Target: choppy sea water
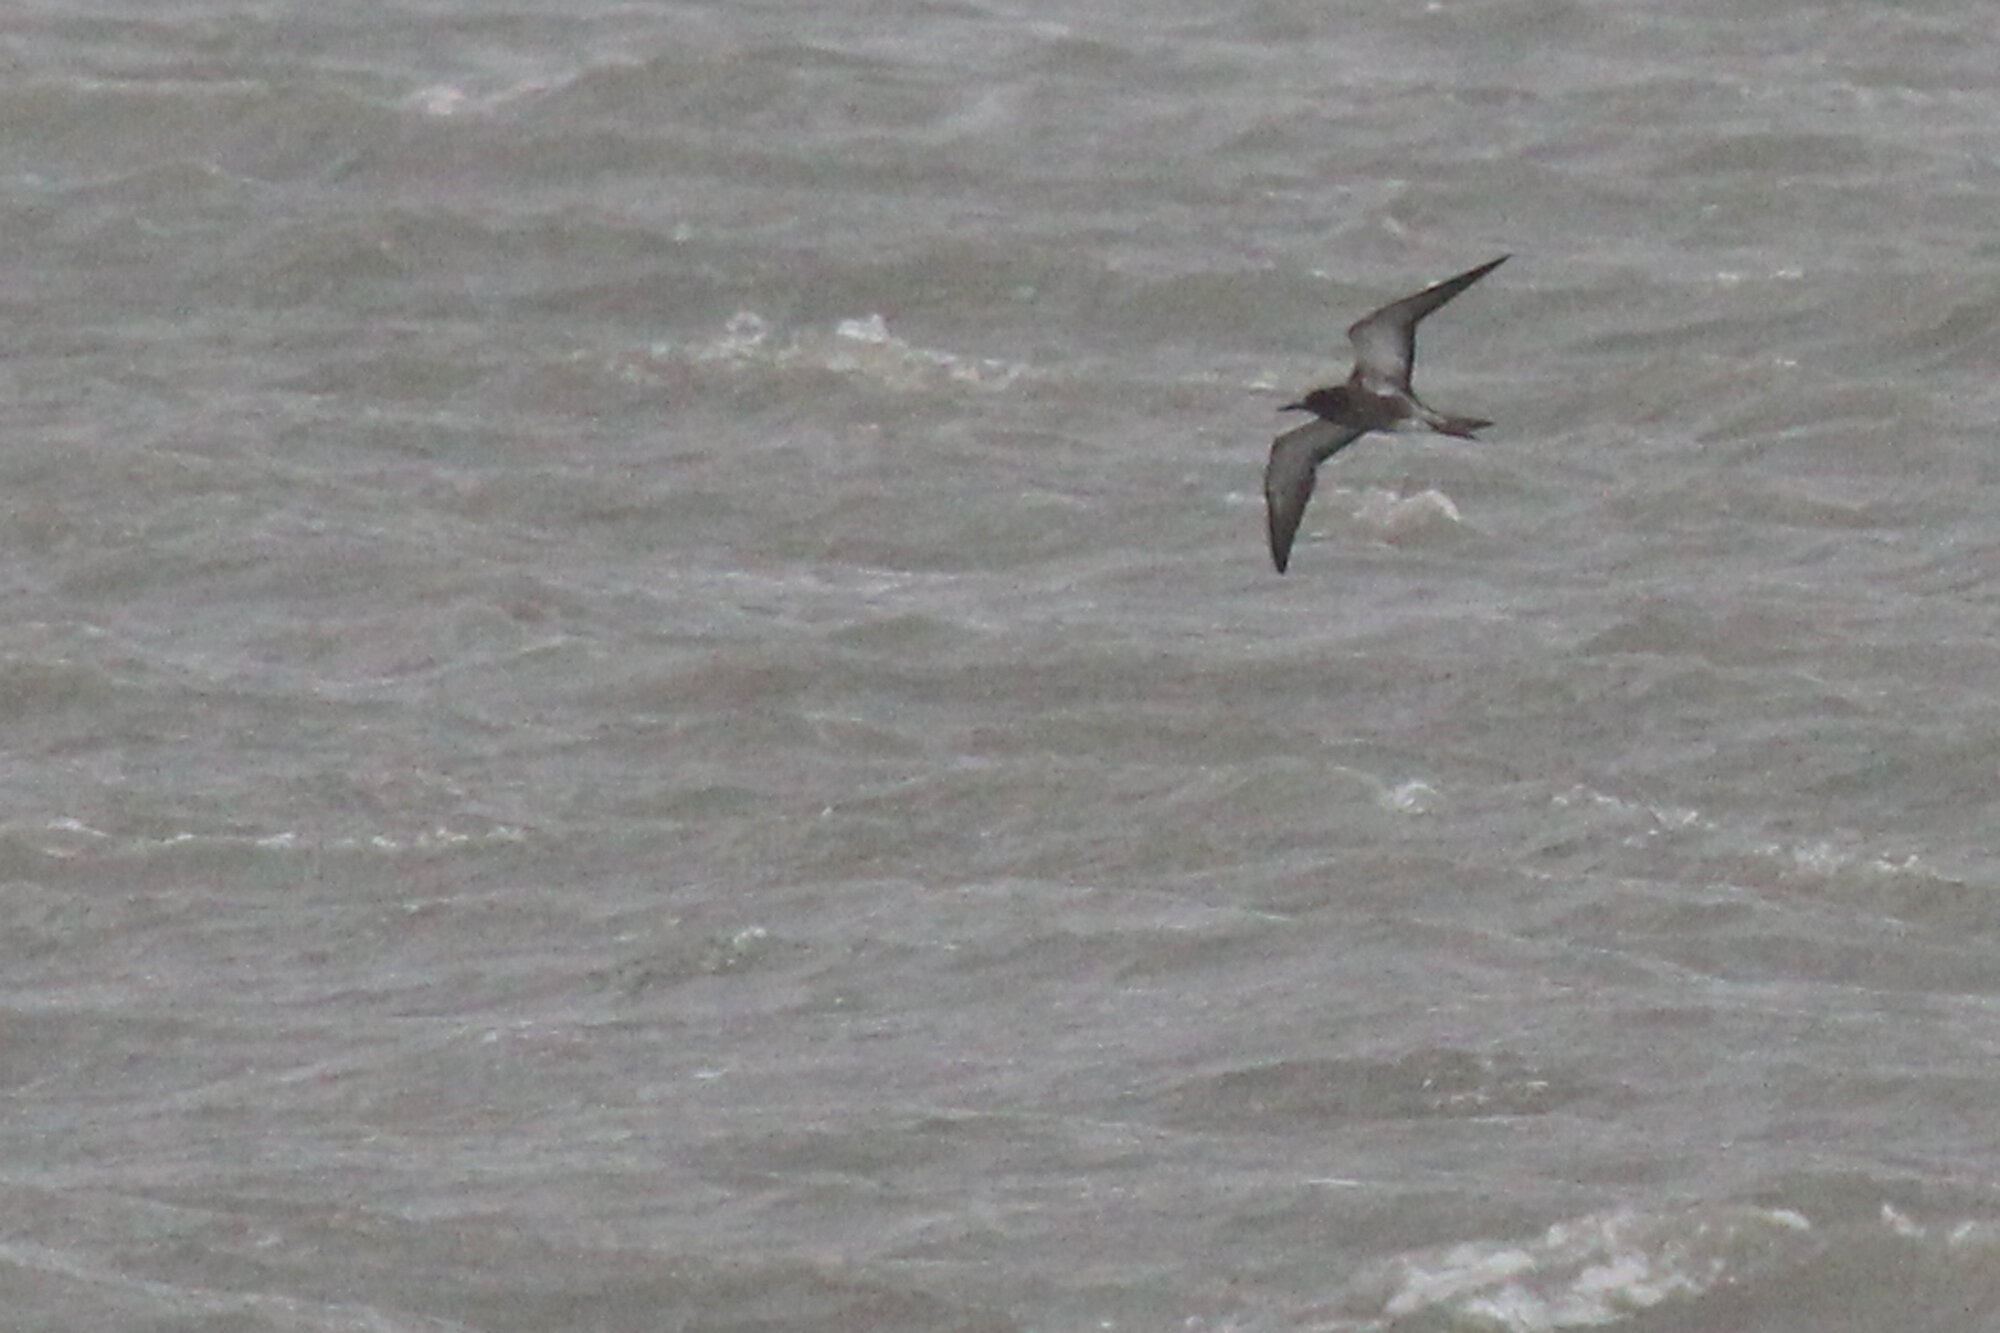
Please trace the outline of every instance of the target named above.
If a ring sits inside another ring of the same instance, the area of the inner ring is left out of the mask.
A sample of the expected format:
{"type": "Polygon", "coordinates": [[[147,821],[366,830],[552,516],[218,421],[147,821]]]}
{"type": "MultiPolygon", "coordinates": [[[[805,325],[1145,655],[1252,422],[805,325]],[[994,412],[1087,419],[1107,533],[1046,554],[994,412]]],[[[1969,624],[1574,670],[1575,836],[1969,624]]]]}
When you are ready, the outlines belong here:
{"type": "Polygon", "coordinates": [[[2000,656],[2000,21],[1978,4],[1048,4],[98,4],[24,6],[0,27],[0,436],[4,813],[0,813],[0,1322],[18,1329],[769,1330],[1975,1329],[2000,1321],[2000,656]],[[1345,325],[1378,303],[1505,251],[1515,258],[1424,326],[1417,384],[1436,406],[1497,421],[1484,440],[1373,436],[1328,465],[1286,578],[1265,555],[1259,476],[1281,403],[1346,371],[1345,325]]]}

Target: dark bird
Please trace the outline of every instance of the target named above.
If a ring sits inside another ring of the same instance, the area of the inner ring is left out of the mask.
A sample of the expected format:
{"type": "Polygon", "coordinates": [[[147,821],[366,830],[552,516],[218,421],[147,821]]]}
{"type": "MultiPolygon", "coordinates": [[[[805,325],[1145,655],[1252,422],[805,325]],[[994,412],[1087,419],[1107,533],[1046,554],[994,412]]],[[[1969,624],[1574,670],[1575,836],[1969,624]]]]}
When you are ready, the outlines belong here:
{"type": "Polygon", "coordinates": [[[1445,416],[1418,399],[1411,384],[1417,323],[1509,258],[1502,256],[1384,306],[1350,326],[1348,335],[1357,353],[1353,370],[1344,385],[1317,388],[1281,409],[1312,412],[1314,419],[1280,435],[1273,443],[1265,476],[1270,551],[1279,574],[1286,571],[1293,542],[1313,489],[1317,467],[1366,433],[1393,429],[1413,420],[1441,433],[1468,439],[1492,422],[1474,418],[1445,416]]]}

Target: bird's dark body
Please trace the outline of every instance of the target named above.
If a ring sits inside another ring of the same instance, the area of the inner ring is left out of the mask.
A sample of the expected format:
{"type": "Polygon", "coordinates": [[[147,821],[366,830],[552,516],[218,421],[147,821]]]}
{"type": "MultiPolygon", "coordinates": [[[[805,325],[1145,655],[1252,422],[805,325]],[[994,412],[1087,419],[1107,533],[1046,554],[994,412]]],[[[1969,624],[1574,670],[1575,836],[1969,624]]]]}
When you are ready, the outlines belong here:
{"type": "Polygon", "coordinates": [[[1367,430],[1391,430],[1413,415],[1409,402],[1394,396],[1373,394],[1350,384],[1313,389],[1304,398],[1280,410],[1303,410],[1340,425],[1360,426],[1367,430]]]}

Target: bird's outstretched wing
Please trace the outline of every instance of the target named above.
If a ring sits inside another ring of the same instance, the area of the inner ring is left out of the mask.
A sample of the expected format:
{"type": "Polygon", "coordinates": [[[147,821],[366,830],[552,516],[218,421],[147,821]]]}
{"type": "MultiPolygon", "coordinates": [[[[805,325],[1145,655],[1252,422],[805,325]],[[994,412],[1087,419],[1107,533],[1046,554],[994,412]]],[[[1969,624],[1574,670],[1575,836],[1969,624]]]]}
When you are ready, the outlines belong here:
{"type": "Polygon", "coordinates": [[[1348,332],[1356,352],[1355,374],[1364,387],[1375,393],[1412,393],[1411,380],[1415,351],[1416,325],[1424,318],[1508,259],[1508,254],[1384,306],[1352,325],[1348,332]]]}
{"type": "Polygon", "coordinates": [[[1314,488],[1316,470],[1322,463],[1366,433],[1366,427],[1347,426],[1318,418],[1279,435],[1272,445],[1264,482],[1271,554],[1278,573],[1285,573],[1291,550],[1303,513],[1314,488]]]}

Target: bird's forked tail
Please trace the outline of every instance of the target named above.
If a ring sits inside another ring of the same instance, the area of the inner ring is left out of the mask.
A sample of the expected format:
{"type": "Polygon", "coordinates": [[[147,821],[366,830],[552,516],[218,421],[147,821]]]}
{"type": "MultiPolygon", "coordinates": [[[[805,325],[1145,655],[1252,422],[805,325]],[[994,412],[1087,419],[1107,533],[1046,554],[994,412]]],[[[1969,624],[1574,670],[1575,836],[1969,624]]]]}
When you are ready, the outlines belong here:
{"type": "Polygon", "coordinates": [[[1491,426],[1494,422],[1475,418],[1446,416],[1427,422],[1434,430],[1444,434],[1460,438],[1471,439],[1476,438],[1475,431],[1491,426]]]}

